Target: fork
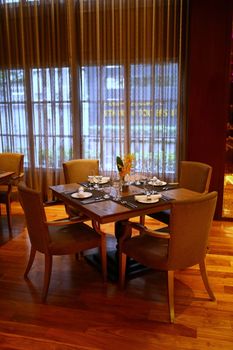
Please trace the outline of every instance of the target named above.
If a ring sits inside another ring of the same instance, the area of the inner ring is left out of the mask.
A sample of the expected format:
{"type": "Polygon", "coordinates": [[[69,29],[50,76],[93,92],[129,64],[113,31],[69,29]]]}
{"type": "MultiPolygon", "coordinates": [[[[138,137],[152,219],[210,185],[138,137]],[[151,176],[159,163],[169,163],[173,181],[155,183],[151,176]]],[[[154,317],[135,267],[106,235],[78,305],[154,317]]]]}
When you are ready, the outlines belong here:
{"type": "Polygon", "coordinates": [[[130,202],[129,202],[122,200],[121,203],[126,205],[132,208],[137,208],[137,205],[130,202]]]}

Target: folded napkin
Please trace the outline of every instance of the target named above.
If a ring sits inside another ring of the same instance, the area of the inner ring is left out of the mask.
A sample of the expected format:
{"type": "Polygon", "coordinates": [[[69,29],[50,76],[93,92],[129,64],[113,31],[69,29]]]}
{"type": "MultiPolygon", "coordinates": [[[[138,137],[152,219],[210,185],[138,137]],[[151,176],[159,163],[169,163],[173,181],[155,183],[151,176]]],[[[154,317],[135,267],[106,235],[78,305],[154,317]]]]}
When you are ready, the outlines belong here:
{"type": "MultiPolygon", "coordinates": [[[[146,201],[148,197],[146,196],[148,195],[135,195],[134,198],[136,201],[140,201],[141,200],[146,201]]],[[[150,200],[153,201],[162,197],[162,195],[160,194],[151,194],[150,197],[151,198],[147,200],[150,201],[150,200]]]]}
{"type": "Polygon", "coordinates": [[[103,183],[103,184],[109,182],[110,181],[110,177],[102,177],[102,179],[100,183],[100,184],[103,183]]]}
{"type": "Polygon", "coordinates": [[[87,192],[81,191],[78,192],[78,197],[81,198],[86,198],[87,196],[87,192]]]}
{"type": "Polygon", "coordinates": [[[166,184],[166,182],[158,179],[157,177],[153,177],[148,183],[151,185],[158,186],[162,186],[166,184]]]}

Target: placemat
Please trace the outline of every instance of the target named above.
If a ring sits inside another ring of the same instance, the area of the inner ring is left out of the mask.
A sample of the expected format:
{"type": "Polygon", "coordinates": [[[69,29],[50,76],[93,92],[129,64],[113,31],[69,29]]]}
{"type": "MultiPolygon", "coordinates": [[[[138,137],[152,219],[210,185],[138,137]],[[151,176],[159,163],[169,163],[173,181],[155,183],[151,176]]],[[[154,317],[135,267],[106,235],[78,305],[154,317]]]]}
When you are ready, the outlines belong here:
{"type": "MultiPolygon", "coordinates": [[[[139,202],[134,199],[134,196],[130,196],[124,197],[121,199],[127,202],[127,203],[131,203],[136,206],[136,208],[141,208],[155,207],[159,205],[161,205],[161,203],[165,203],[170,202],[174,199],[172,198],[167,195],[161,196],[163,197],[159,198],[159,201],[155,203],[143,203],[139,202]]],[[[127,204],[125,204],[121,203],[121,204],[126,206],[127,207],[128,207],[127,204]]],[[[135,208],[131,208],[131,209],[135,209],[135,208]]]]}
{"type": "Polygon", "coordinates": [[[106,200],[108,199],[103,198],[103,197],[105,193],[103,191],[94,189],[95,190],[88,190],[88,188],[86,192],[91,192],[92,194],[92,196],[88,198],[75,198],[71,197],[72,194],[77,192],[79,191],[68,192],[64,192],[63,195],[68,198],[75,202],[77,201],[82,204],[89,204],[93,202],[106,200]]]}

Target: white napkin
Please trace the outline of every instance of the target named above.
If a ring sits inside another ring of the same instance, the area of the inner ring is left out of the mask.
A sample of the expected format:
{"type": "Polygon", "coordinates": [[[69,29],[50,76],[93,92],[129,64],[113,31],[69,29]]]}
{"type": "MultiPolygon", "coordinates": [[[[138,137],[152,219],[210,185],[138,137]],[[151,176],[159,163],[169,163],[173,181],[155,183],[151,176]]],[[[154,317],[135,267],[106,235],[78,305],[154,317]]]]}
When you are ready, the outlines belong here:
{"type": "MultiPolygon", "coordinates": [[[[147,195],[135,195],[134,198],[136,201],[141,200],[146,201],[147,199],[147,195]]],[[[148,201],[153,200],[151,201],[158,199],[162,197],[162,195],[160,194],[154,194],[150,195],[150,197],[152,199],[148,199],[148,201]]]]}
{"type": "Polygon", "coordinates": [[[86,193],[87,192],[81,191],[78,192],[78,197],[81,198],[85,198],[87,196],[86,193]]]}
{"type": "Polygon", "coordinates": [[[158,179],[156,178],[152,178],[148,183],[151,185],[157,186],[161,186],[162,184],[162,186],[166,184],[166,182],[158,179]]]}
{"type": "Polygon", "coordinates": [[[110,177],[102,177],[102,181],[100,182],[106,182],[110,181],[110,177]]]}

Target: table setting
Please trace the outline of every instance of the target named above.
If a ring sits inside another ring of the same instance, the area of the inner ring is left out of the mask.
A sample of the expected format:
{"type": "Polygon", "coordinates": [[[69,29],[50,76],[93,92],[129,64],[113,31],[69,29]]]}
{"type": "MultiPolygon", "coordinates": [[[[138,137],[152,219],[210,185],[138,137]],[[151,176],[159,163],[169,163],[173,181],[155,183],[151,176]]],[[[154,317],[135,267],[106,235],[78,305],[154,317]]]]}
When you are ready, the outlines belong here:
{"type": "MultiPolygon", "coordinates": [[[[158,190],[155,189],[154,186],[148,183],[141,183],[140,185],[136,185],[133,183],[128,186],[128,192],[122,192],[121,184],[119,180],[115,180],[111,181],[109,180],[104,186],[96,188],[90,186],[88,182],[79,184],[76,190],[70,192],[66,191],[64,194],[70,197],[75,200],[78,200],[81,205],[86,205],[94,203],[99,202],[110,200],[122,205],[128,208],[134,209],[138,208],[142,208],[145,206],[153,206],[160,201],[164,201],[173,200],[170,196],[163,193],[167,190],[162,190],[162,187],[158,190]]],[[[174,186],[170,187],[174,189],[174,186]]]]}
{"type": "Polygon", "coordinates": [[[88,205],[97,202],[110,200],[129,208],[133,209],[151,206],[155,206],[160,201],[167,201],[172,199],[168,194],[164,195],[164,192],[170,189],[177,187],[177,183],[170,184],[154,176],[148,176],[148,174],[144,173],[131,174],[133,163],[135,159],[133,154],[128,154],[123,158],[117,157],[116,160],[118,175],[113,178],[99,174],[95,175],[93,173],[87,176],[87,180],[78,184],[77,190],[69,193],[65,193],[66,195],[70,195],[72,199],[77,200],[82,205],[88,205]]]}

